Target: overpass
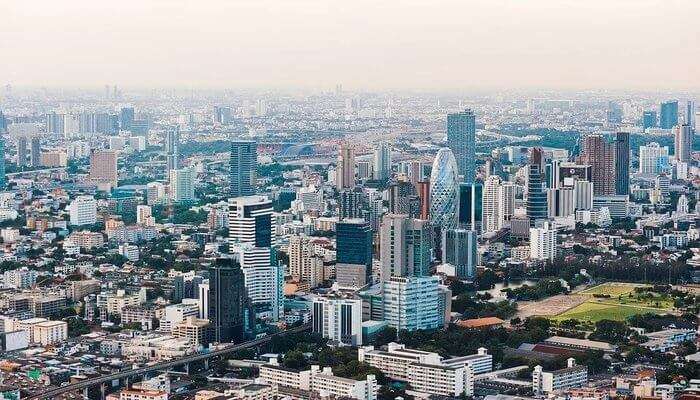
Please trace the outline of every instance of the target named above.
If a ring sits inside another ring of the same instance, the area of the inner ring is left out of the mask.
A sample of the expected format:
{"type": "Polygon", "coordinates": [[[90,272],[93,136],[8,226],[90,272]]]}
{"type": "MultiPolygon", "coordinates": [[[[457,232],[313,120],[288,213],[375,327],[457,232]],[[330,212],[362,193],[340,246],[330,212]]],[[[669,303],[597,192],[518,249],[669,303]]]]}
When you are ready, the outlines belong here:
{"type": "Polygon", "coordinates": [[[228,346],[204,353],[191,354],[174,360],[165,361],[139,368],[120,371],[115,373],[87,379],[67,385],[49,389],[45,391],[25,397],[29,400],[40,399],[49,399],[70,392],[89,388],[90,387],[104,384],[116,380],[126,379],[132,377],[169,369],[177,366],[186,365],[193,362],[204,361],[240,350],[255,347],[267,343],[276,337],[284,336],[291,333],[299,333],[310,329],[311,324],[306,324],[301,326],[280,332],[257,339],[237,344],[228,345],[228,346]]]}

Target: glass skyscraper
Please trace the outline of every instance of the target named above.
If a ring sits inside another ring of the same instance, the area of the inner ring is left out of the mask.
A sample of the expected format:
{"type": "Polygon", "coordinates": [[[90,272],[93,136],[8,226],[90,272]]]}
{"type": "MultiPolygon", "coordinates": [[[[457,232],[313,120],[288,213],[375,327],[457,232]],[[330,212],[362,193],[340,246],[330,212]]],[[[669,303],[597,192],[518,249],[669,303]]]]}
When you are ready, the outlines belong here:
{"type": "Polygon", "coordinates": [[[676,100],[661,103],[660,110],[660,127],[664,129],[671,129],[678,124],[678,101],[676,100]]]}
{"type": "Polygon", "coordinates": [[[617,195],[629,195],[629,175],[630,153],[630,135],[626,132],[617,132],[615,140],[615,191],[617,195]]]}
{"type": "Polygon", "coordinates": [[[435,228],[449,229],[453,229],[457,227],[458,219],[458,180],[457,163],[451,150],[447,148],[441,148],[437,154],[432,167],[430,183],[431,204],[430,207],[430,221],[435,228]]]}
{"type": "Polygon", "coordinates": [[[231,144],[229,171],[230,181],[230,193],[231,197],[248,196],[255,194],[256,173],[257,165],[257,145],[255,141],[233,141],[231,144]]]}
{"type": "Polygon", "coordinates": [[[447,119],[447,145],[452,151],[456,160],[458,173],[463,177],[463,181],[469,183],[473,182],[475,178],[475,148],[476,144],[475,131],[475,115],[472,110],[466,109],[465,111],[453,114],[448,114],[447,119]]]}
{"type": "Polygon", "coordinates": [[[336,223],[336,257],[337,263],[365,265],[369,267],[369,272],[371,272],[372,260],[372,231],[368,223],[362,219],[346,219],[336,223]]]}
{"type": "Polygon", "coordinates": [[[652,128],[657,126],[657,112],[655,111],[644,111],[643,115],[642,124],[644,131],[648,128],[652,128]]]}
{"type": "Polygon", "coordinates": [[[246,313],[249,309],[249,304],[244,283],[244,276],[240,266],[233,259],[219,258],[209,270],[208,317],[212,324],[214,332],[214,340],[221,343],[234,342],[242,342],[245,338],[245,325],[246,313]]]}
{"type": "Polygon", "coordinates": [[[459,186],[459,206],[458,221],[460,226],[477,231],[481,230],[482,215],[483,207],[483,186],[479,183],[461,183],[459,186]]]}
{"type": "Polygon", "coordinates": [[[543,186],[544,164],[544,156],[542,148],[532,148],[532,152],[528,166],[527,193],[526,211],[532,225],[537,219],[545,219],[548,217],[547,196],[543,186]]]}
{"type": "Polygon", "coordinates": [[[175,126],[169,128],[166,133],[165,149],[166,163],[166,174],[169,178],[170,174],[170,171],[179,169],[179,144],[180,136],[179,127],[175,126]]]}

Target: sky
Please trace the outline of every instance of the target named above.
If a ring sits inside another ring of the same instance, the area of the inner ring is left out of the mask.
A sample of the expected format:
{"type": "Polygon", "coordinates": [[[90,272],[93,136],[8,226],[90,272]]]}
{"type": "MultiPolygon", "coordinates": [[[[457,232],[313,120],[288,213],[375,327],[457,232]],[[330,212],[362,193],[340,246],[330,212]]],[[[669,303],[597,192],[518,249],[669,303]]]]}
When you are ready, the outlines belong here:
{"type": "Polygon", "coordinates": [[[127,0],[111,1],[79,0],[0,0],[0,83],[19,86],[82,87],[117,84],[122,87],[283,88],[331,88],[340,83],[344,88],[375,89],[463,90],[473,88],[520,89],[607,89],[700,90],[700,0],[421,0],[191,0],[127,0]]]}

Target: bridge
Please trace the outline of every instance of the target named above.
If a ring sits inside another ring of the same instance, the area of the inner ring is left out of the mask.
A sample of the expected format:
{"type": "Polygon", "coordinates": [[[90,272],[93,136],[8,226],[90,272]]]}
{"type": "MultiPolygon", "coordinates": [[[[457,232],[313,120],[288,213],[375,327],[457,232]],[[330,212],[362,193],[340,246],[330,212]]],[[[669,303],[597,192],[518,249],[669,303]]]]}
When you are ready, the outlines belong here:
{"type": "Polygon", "coordinates": [[[311,329],[311,324],[307,324],[280,332],[257,339],[237,344],[234,344],[204,353],[191,354],[174,360],[165,361],[135,369],[125,370],[102,376],[87,379],[67,385],[49,389],[45,391],[25,397],[29,400],[40,399],[50,399],[69,392],[86,389],[95,386],[104,384],[116,380],[127,379],[131,377],[169,369],[175,367],[189,364],[193,362],[203,361],[207,362],[211,358],[222,356],[239,350],[251,348],[267,343],[276,337],[284,336],[288,334],[301,332],[311,329]]]}

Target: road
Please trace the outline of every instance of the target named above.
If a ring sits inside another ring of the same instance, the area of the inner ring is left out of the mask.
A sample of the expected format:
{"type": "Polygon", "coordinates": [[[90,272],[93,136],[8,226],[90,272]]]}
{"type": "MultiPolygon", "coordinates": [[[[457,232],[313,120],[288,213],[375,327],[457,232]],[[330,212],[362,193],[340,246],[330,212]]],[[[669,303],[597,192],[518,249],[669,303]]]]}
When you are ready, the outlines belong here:
{"type": "Polygon", "coordinates": [[[170,360],[147,366],[141,368],[126,370],[85,380],[64,386],[49,389],[43,392],[26,397],[27,400],[38,399],[48,399],[69,392],[83,389],[111,381],[163,370],[193,362],[200,361],[234,352],[243,349],[254,347],[269,342],[272,338],[289,334],[302,332],[311,328],[310,323],[299,327],[280,332],[257,339],[246,342],[235,344],[206,353],[199,353],[193,354],[174,360],[170,360]]]}

